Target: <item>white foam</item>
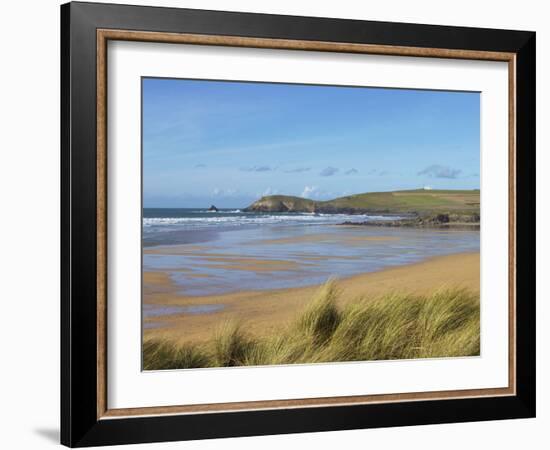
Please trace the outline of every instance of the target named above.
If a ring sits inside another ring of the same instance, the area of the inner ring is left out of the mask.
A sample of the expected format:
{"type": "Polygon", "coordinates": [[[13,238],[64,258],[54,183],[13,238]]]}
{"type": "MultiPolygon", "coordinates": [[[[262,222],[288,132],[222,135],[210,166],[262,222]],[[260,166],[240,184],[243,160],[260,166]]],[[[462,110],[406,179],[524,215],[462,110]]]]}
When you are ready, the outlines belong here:
{"type": "MultiPolygon", "coordinates": [[[[348,221],[357,222],[377,220],[389,220],[396,219],[396,216],[364,215],[332,214],[291,214],[271,215],[243,214],[236,215],[220,215],[209,217],[161,217],[143,218],[143,227],[174,225],[187,225],[193,228],[204,226],[228,225],[233,226],[259,224],[305,224],[309,223],[316,224],[334,224],[348,221]]],[[[226,214],[229,212],[225,212],[221,214],[226,214]]]]}

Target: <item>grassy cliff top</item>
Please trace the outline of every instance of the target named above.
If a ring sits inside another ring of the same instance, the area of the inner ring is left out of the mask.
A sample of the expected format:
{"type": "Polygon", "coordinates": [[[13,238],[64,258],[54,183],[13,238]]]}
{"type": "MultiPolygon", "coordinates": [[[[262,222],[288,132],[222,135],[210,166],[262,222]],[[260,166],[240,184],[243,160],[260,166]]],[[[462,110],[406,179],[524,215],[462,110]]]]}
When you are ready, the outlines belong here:
{"type": "Polygon", "coordinates": [[[396,211],[431,211],[454,210],[474,211],[479,210],[480,198],[480,190],[426,190],[420,189],[416,190],[366,193],[343,197],[328,201],[323,203],[339,207],[349,207],[361,209],[388,209],[396,211]]]}
{"type": "Polygon", "coordinates": [[[377,192],[357,194],[326,201],[316,201],[309,199],[292,196],[279,195],[263,197],[249,206],[246,210],[280,212],[288,211],[297,212],[310,212],[314,211],[323,212],[350,212],[373,211],[384,212],[436,213],[441,212],[464,213],[479,213],[480,205],[480,190],[430,190],[419,189],[388,192],[377,192]]]}

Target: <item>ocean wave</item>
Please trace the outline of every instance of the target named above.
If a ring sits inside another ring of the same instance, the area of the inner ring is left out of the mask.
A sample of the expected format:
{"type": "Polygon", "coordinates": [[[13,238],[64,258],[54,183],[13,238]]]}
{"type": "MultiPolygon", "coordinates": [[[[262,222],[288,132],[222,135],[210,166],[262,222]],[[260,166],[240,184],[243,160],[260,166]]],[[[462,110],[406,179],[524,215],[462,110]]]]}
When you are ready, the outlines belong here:
{"type": "Polygon", "coordinates": [[[244,213],[237,215],[214,215],[206,217],[202,216],[198,217],[153,217],[143,218],[143,225],[145,228],[152,227],[173,226],[177,225],[185,227],[186,226],[193,228],[199,227],[226,226],[235,226],[271,224],[330,224],[341,223],[347,221],[359,222],[373,220],[395,219],[395,216],[365,215],[333,214],[273,214],[254,215],[244,213]]]}

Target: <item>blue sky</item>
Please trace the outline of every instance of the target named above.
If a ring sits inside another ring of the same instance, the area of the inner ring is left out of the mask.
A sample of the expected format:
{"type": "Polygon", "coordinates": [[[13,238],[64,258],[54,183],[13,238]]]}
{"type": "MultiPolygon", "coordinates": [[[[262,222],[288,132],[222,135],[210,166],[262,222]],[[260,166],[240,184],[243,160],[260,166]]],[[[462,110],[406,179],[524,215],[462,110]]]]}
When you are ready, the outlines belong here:
{"type": "Polygon", "coordinates": [[[316,199],[328,199],[356,193],[420,188],[426,186],[436,189],[479,189],[480,112],[479,93],[475,93],[257,83],[143,78],[143,198],[145,207],[207,207],[211,204],[221,207],[244,207],[263,195],[278,194],[296,195],[316,199]]]}

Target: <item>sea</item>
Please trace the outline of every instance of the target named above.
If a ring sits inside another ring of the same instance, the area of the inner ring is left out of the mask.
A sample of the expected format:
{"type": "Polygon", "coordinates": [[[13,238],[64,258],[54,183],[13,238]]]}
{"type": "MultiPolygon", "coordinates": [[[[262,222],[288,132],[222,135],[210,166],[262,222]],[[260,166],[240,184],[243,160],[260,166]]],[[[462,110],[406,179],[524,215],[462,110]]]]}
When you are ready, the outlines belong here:
{"type": "Polygon", "coordinates": [[[197,208],[144,208],[143,213],[143,271],[166,271],[183,296],[217,295],[245,290],[276,289],[320,284],[331,278],[343,278],[354,275],[422,261],[431,257],[456,253],[480,251],[480,232],[472,230],[434,229],[368,226],[345,226],[343,222],[362,222],[397,219],[396,215],[367,215],[245,212],[239,209],[221,209],[215,212],[197,208]]]}

